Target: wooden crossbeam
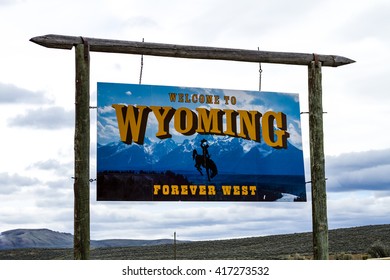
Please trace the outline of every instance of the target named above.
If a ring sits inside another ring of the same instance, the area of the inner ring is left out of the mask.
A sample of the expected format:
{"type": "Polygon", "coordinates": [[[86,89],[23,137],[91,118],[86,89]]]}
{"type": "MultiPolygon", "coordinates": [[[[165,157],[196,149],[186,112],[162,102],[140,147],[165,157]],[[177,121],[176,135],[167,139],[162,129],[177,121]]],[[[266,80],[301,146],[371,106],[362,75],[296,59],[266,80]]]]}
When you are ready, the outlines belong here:
{"type": "MultiPolygon", "coordinates": [[[[225,60],[249,62],[300,65],[309,65],[314,59],[313,53],[300,53],[278,52],[239,49],[221,48],[197,46],[166,44],[141,42],[103,39],[58,35],[46,35],[36,37],[30,39],[30,41],[49,48],[67,49],[71,49],[76,45],[81,44],[85,41],[88,42],[91,52],[102,52],[132,54],[173,57],[199,59],[220,60],[225,60]]],[[[355,61],[345,57],[334,55],[325,55],[317,54],[317,59],[321,62],[323,66],[337,67],[355,62],[355,61]]]]}

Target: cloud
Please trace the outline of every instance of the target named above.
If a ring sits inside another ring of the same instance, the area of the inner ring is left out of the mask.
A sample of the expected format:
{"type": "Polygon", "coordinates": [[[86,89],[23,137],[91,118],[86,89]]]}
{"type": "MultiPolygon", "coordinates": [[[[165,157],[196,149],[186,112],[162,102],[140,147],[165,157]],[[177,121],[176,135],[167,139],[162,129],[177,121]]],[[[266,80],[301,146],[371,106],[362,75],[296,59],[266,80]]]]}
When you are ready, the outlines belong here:
{"type": "MultiPolygon", "coordinates": [[[[97,124],[98,138],[99,144],[105,144],[109,142],[116,141],[113,139],[117,139],[119,138],[119,134],[117,126],[109,122],[110,121],[105,122],[105,125],[102,124],[102,122],[98,121],[97,124]]],[[[108,118],[105,119],[109,120],[108,118]]]]}
{"type": "Polygon", "coordinates": [[[15,86],[16,85],[0,83],[0,104],[49,104],[53,101],[49,99],[41,92],[35,92],[15,86]]]}
{"type": "Polygon", "coordinates": [[[329,228],[341,228],[365,225],[381,224],[385,224],[389,223],[390,208],[388,206],[390,202],[390,195],[377,197],[365,191],[356,191],[348,195],[333,194],[329,196],[328,203],[329,217],[329,228]]]}
{"type": "Polygon", "coordinates": [[[5,6],[19,3],[22,1],[20,0],[0,0],[0,6],[5,6]]]}
{"type": "Polygon", "coordinates": [[[8,126],[27,127],[37,129],[45,129],[52,130],[65,128],[69,128],[74,126],[74,111],[66,111],[63,107],[54,106],[56,107],[43,108],[28,110],[25,114],[14,117],[8,120],[8,126]]]}
{"type": "Polygon", "coordinates": [[[158,25],[156,21],[148,17],[142,16],[133,16],[135,17],[131,17],[126,20],[125,24],[127,27],[131,27],[132,29],[139,28],[154,28],[158,27],[158,25]]]}
{"type": "Polygon", "coordinates": [[[110,113],[114,112],[116,110],[111,106],[102,106],[104,107],[99,107],[98,110],[99,114],[110,113]]]}
{"type": "Polygon", "coordinates": [[[20,190],[20,187],[31,186],[35,185],[40,181],[35,178],[33,178],[22,176],[15,174],[11,175],[7,173],[3,172],[4,173],[0,173],[0,194],[10,194],[20,190]]]}
{"type": "Polygon", "coordinates": [[[302,140],[300,128],[300,123],[297,122],[299,121],[294,121],[288,125],[288,131],[290,135],[289,140],[294,146],[300,149],[302,149],[302,140]],[[295,125],[297,126],[294,126],[295,125]]]}
{"type": "Polygon", "coordinates": [[[361,40],[369,38],[377,38],[388,39],[388,36],[381,36],[384,34],[388,34],[390,31],[390,4],[384,1],[383,3],[377,3],[375,5],[362,9],[349,18],[341,28],[339,26],[339,30],[338,34],[341,38],[351,40],[361,40]],[[366,20],[369,18],[371,20],[366,20]],[[350,28],[353,26],[355,28],[350,28]]]}
{"type": "Polygon", "coordinates": [[[46,171],[51,171],[58,175],[63,176],[68,176],[70,177],[73,171],[73,162],[69,162],[63,163],[55,159],[48,159],[48,160],[36,162],[32,164],[27,168],[30,169],[38,169],[46,171]]]}
{"type": "Polygon", "coordinates": [[[73,185],[74,181],[69,178],[69,180],[63,180],[48,182],[48,188],[37,190],[34,193],[35,197],[34,201],[36,207],[42,208],[47,210],[48,209],[54,209],[54,208],[62,210],[72,210],[74,206],[74,202],[73,185]]]}
{"type": "Polygon", "coordinates": [[[168,203],[161,206],[154,204],[139,204],[133,207],[115,203],[99,203],[93,205],[91,209],[91,226],[92,232],[101,238],[108,238],[107,232],[116,237],[120,236],[124,237],[139,238],[167,238],[176,230],[181,239],[198,240],[266,235],[287,232],[310,231],[310,213],[307,209],[310,204],[302,203],[291,205],[280,203],[278,208],[271,204],[235,203],[209,203],[205,204],[191,203],[168,203]],[[286,219],[286,217],[300,217],[297,219],[286,219]],[[127,221],[132,221],[130,229],[127,221]]]}
{"type": "Polygon", "coordinates": [[[27,228],[49,228],[53,230],[57,230],[65,232],[72,232],[73,223],[72,219],[73,215],[72,209],[53,208],[48,211],[48,209],[40,208],[36,206],[32,205],[27,205],[22,199],[18,202],[24,206],[22,207],[6,207],[0,206],[0,212],[2,213],[2,217],[0,223],[0,228],[4,229],[27,228]]]}
{"type": "Polygon", "coordinates": [[[346,172],[379,166],[388,165],[390,164],[390,149],[386,149],[382,150],[374,150],[359,152],[348,153],[337,156],[331,156],[327,157],[327,163],[331,171],[346,172]]]}
{"type": "Polygon", "coordinates": [[[326,158],[326,166],[329,188],[330,191],[338,192],[342,192],[356,190],[363,190],[374,191],[372,190],[387,191],[390,189],[390,178],[388,174],[390,169],[390,149],[385,149],[383,150],[375,150],[342,154],[338,156],[330,156],[326,158]]]}

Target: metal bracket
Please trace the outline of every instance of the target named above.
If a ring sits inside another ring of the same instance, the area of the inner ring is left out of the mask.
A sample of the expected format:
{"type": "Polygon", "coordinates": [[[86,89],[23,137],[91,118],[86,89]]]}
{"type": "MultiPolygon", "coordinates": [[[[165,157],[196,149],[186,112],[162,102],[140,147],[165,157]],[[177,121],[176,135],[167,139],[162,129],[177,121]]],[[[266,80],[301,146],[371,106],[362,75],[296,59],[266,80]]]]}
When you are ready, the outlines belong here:
{"type": "Polygon", "coordinates": [[[87,39],[81,36],[80,37],[84,46],[84,59],[87,60],[89,59],[89,44],[87,39]]]}
{"type": "MultiPolygon", "coordinates": [[[[310,114],[310,112],[308,111],[304,112],[300,112],[301,116],[303,114],[310,114]]],[[[322,112],[323,114],[327,114],[329,112],[322,112]]]]}
{"type": "MultiPolygon", "coordinates": [[[[97,179],[91,179],[93,178],[89,179],[90,184],[91,183],[95,181],[97,181],[97,179]]],[[[71,177],[71,179],[76,180],[77,180],[77,177],[71,177]]]]}
{"type": "Polygon", "coordinates": [[[313,59],[315,63],[315,66],[318,67],[319,65],[319,61],[320,63],[319,59],[319,55],[315,53],[313,53],[313,59]]]}
{"type": "MultiPolygon", "coordinates": [[[[311,184],[313,182],[311,181],[306,181],[305,184],[311,184]]],[[[329,180],[327,179],[329,178],[325,178],[325,181],[329,180]]]]}

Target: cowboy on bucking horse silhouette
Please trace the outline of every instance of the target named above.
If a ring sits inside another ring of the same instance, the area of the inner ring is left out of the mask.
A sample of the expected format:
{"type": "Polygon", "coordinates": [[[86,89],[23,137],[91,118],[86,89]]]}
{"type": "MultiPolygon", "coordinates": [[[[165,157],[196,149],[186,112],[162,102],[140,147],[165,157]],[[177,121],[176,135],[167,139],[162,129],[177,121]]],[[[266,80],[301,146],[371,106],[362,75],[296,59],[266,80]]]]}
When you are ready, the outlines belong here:
{"type": "Polygon", "coordinates": [[[193,160],[195,160],[195,166],[202,176],[203,174],[201,168],[201,166],[206,169],[207,177],[208,175],[208,179],[210,182],[210,178],[212,178],[216,176],[218,172],[217,167],[213,160],[210,159],[210,155],[208,151],[209,146],[206,139],[202,139],[200,145],[202,149],[202,155],[198,154],[196,149],[193,150],[193,160]],[[211,175],[210,173],[211,170],[211,175]]]}
{"type": "Polygon", "coordinates": [[[202,147],[203,155],[205,158],[206,160],[206,158],[210,158],[210,156],[208,150],[209,144],[208,146],[207,141],[206,139],[202,139],[201,141],[201,145],[200,146],[202,147]]]}

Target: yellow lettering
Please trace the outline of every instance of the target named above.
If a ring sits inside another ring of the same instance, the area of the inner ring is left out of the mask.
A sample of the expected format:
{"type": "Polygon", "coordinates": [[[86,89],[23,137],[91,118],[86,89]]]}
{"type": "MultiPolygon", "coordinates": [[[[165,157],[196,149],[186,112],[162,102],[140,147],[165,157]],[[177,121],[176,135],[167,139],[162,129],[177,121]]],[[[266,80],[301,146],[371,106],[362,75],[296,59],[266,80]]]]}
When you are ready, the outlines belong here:
{"type": "Polygon", "coordinates": [[[240,110],[236,111],[238,112],[240,119],[240,132],[237,136],[246,139],[250,139],[257,142],[260,142],[260,119],[261,115],[262,114],[257,111],[248,111],[240,110]]]}
{"type": "Polygon", "coordinates": [[[214,185],[209,185],[208,188],[208,195],[216,195],[216,190],[214,185]]]}
{"type": "Polygon", "coordinates": [[[238,114],[235,110],[228,109],[224,110],[224,111],[226,118],[226,129],[224,132],[225,135],[230,135],[228,136],[236,137],[237,135],[237,125],[236,118],[238,114]]]}
{"type": "Polygon", "coordinates": [[[170,191],[169,185],[163,185],[162,190],[163,195],[169,195],[170,191]]]}
{"type": "Polygon", "coordinates": [[[248,194],[248,186],[242,186],[242,195],[247,196],[248,194]]]}
{"type": "MultiPolygon", "coordinates": [[[[257,111],[252,111],[225,109],[223,110],[214,108],[210,109],[199,107],[193,111],[186,107],[182,107],[175,109],[169,106],[136,106],[128,105],[114,104],[111,106],[115,109],[117,119],[119,132],[121,141],[127,144],[134,142],[142,145],[144,141],[146,129],[149,113],[152,111],[158,123],[156,137],[160,139],[172,138],[172,136],[169,131],[171,121],[174,119],[173,127],[179,133],[188,136],[195,134],[193,133],[205,134],[226,135],[260,142],[261,136],[266,144],[275,149],[287,148],[287,140],[290,136],[287,130],[287,118],[285,113],[269,111],[263,114],[257,111]]],[[[200,103],[205,102],[205,98],[216,97],[212,95],[192,95],[192,100],[199,97],[200,103]]],[[[179,93],[179,101],[185,98],[185,102],[190,101],[188,94],[179,93]]],[[[170,100],[176,100],[175,93],[170,93],[170,100]]]]}
{"type": "Polygon", "coordinates": [[[172,137],[172,136],[169,132],[169,123],[171,120],[176,110],[171,107],[150,106],[158,122],[158,130],[155,136],[159,138],[159,139],[163,139],[172,137]]]}
{"type": "Polygon", "coordinates": [[[249,187],[250,189],[251,195],[256,195],[256,190],[257,190],[256,186],[251,186],[249,187]]]}
{"type": "Polygon", "coordinates": [[[256,186],[250,186],[250,187],[243,185],[245,186],[234,185],[233,187],[229,185],[223,185],[222,187],[222,191],[223,195],[229,196],[232,195],[237,196],[241,195],[243,196],[252,195],[252,196],[256,195],[256,190],[257,190],[256,186]]]}
{"type": "Polygon", "coordinates": [[[156,195],[158,195],[159,191],[160,191],[161,187],[160,185],[154,185],[154,190],[153,194],[156,195]]]}
{"type": "MultiPolygon", "coordinates": [[[[190,190],[190,194],[195,196],[196,195],[216,195],[216,189],[214,185],[188,185],[161,185],[153,185],[153,195],[159,195],[161,194],[165,196],[172,195],[189,195],[188,191],[190,190]]],[[[230,190],[229,193],[230,195],[230,190]]]]}
{"type": "Polygon", "coordinates": [[[137,106],[139,107],[131,106],[127,106],[118,104],[114,104],[111,106],[115,109],[117,118],[118,125],[121,141],[127,144],[131,144],[133,140],[137,144],[143,145],[144,139],[148,115],[151,110],[148,106],[137,106]]]}
{"type": "Polygon", "coordinates": [[[179,195],[179,190],[178,185],[171,185],[171,195],[179,195]]]}
{"type": "MultiPolygon", "coordinates": [[[[209,104],[220,104],[220,96],[218,95],[203,95],[184,93],[176,93],[170,92],[172,93],[168,93],[170,102],[177,102],[175,101],[182,103],[197,103],[197,102],[209,104]]],[[[236,99],[233,95],[232,98],[232,103],[233,105],[236,103],[236,99]]],[[[226,102],[228,102],[229,98],[229,96],[227,96],[223,98],[225,98],[226,102]]]]}
{"type": "Polygon", "coordinates": [[[224,186],[223,184],[222,189],[223,195],[230,195],[231,193],[231,186],[224,186]]]}
{"type": "Polygon", "coordinates": [[[176,93],[169,93],[170,102],[176,102],[176,93]]]}
{"type": "Polygon", "coordinates": [[[171,107],[150,106],[153,112],[156,117],[158,124],[158,130],[155,136],[161,139],[170,138],[173,136],[169,133],[169,123],[171,120],[176,110],[171,107]]]}
{"type": "Polygon", "coordinates": [[[197,122],[197,117],[195,113],[189,109],[187,108],[182,107],[178,109],[177,109],[175,113],[174,120],[174,126],[177,132],[178,132],[184,135],[191,135],[195,133],[195,122],[197,122]]]}
{"type": "Polygon", "coordinates": [[[196,195],[197,185],[190,185],[190,190],[192,195],[196,195]]]}
{"type": "Polygon", "coordinates": [[[198,113],[198,127],[196,131],[196,132],[201,134],[203,133],[222,134],[222,126],[223,124],[222,117],[224,113],[222,110],[216,109],[211,109],[210,111],[204,108],[197,108],[196,110],[198,113]]]}
{"type": "Polygon", "coordinates": [[[181,195],[188,195],[188,186],[186,185],[181,185],[181,195]]]}
{"type": "Polygon", "coordinates": [[[289,133],[286,131],[287,127],[286,115],[281,112],[277,113],[272,111],[269,111],[264,114],[262,121],[262,125],[263,137],[265,143],[270,146],[277,149],[283,148],[287,148],[287,138],[289,137],[289,133]],[[275,131],[274,126],[274,121],[276,121],[276,127],[280,129],[275,131]],[[274,139],[276,134],[276,140],[274,139]]]}

